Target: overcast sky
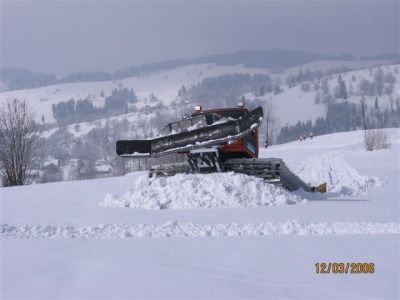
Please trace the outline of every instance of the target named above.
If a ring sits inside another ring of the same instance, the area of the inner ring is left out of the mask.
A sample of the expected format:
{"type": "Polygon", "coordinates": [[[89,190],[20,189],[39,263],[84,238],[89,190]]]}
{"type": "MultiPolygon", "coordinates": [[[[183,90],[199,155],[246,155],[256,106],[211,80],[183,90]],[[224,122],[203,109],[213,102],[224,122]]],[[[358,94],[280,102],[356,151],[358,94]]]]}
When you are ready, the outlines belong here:
{"type": "Polygon", "coordinates": [[[119,68],[167,59],[184,58],[192,58],[207,54],[231,52],[243,49],[277,48],[306,50],[321,53],[343,53],[366,54],[399,51],[399,1],[340,1],[186,1],[85,1],[81,0],[61,1],[16,0],[10,1],[0,0],[0,42],[0,67],[16,67],[62,74],[68,72],[91,70],[113,71],[119,68]]]}

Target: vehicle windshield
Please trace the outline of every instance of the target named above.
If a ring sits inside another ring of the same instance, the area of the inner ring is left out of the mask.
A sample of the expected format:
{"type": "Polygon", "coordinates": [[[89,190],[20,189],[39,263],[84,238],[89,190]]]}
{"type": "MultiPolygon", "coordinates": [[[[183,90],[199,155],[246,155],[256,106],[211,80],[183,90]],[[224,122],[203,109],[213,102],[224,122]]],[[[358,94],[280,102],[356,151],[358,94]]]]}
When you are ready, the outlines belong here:
{"type": "Polygon", "coordinates": [[[211,116],[205,115],[199,115],[186,119],[185,119],[171,123],[170,123],[160,132],[164,135],[174,133],[178,133],[184,131],[188,131],[193,130],[208,125],[214,121],[209,120],[211,116]]]}
{"type": "Polygon", "coordinates": [[[215,112],[202,112],[193,114],[189,119],[185,119],[171,123],[170,123],[161,130],[161,134],[164,135],[178,133],[184,131],[189,131],[193,130],[209,125],[211,125],[217,122],[224,122],[230,119],[237,119],[243,116],[247,112],[244,110],[222,110],[215,112]]]}
{"type": "MultiPolygon", "coordinates": [[[[246,112],[245,110],[223,110],[219,111],[216,111],[215,114],[219,115],[222,117],[236,119],[238,119],[243,116],[246,112]]],[[[209,112],[200,113],[202,112],[198,113],[193,114],[196,116],[199,115],[206,115],[211,113],[209,112]]]]}

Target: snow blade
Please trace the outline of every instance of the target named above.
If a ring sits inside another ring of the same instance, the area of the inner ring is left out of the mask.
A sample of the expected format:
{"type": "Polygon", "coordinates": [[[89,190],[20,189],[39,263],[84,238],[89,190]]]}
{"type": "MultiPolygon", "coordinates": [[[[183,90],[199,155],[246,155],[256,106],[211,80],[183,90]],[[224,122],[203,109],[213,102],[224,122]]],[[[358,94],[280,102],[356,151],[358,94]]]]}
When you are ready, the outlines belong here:
{"type": "Polygon", "coordinates": [[[116,142],[116,151],[119,156],[124,156],[128,154],[129,156],[133,156],[142,157],[150,156],[151,150],[151,140],[120,140],[116,142]]]}
{"type": "Polygon", "coordinates": [[[151,140],[127,140],[117,141],[116,148],[118,156],[132,157],[155,156],[160,156],[177,152],[185,152],[193,149],[227,143],[228,141],[240,138],[248,134],[260,126],[263,115],[263,107],[259,107],[236,120],[229,120],[225,122],[213,124],[189,131],[185,131],[178,133],[156,138],[151,140]]]}
{"type": "Polygon", "coordinates": [[[327,191],[327,183],[323,183],[315,187],[311,187],[311,192],[313,192],[326,193],[327,191]]]}

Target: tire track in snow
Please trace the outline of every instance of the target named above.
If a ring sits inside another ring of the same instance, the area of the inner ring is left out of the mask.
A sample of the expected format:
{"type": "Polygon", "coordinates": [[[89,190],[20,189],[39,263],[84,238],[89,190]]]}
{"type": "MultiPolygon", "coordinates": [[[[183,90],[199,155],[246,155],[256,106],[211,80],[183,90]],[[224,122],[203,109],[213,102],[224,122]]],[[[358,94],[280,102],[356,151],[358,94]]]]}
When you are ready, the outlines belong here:
{"type": "Polygon", "coordinates": [[[289,235],[315,236],[334,235],[354,235],[377,234],[400,234],[400,223],[382,223],[364,222],[360,223],[350,222],[336,222],[332,223],[324,222],[299,222],[294,220],[283,222],[249,223],[245,224],[230,223],[220,224],[205,224],[173,222],[168,222],[160,225],[154,224],[144,224],[130,225],[118,223],[104,224],[83,227],[65,226],[58,225],[36,226],[25,225],[17,227],[12,225],[4,224],[0,224],[0,238],[16,238],[20,239],[41,238],[62,238],[67,239],[72,238],[95,239],[141,238],[171,238],[194,237],[235,237],[258,236],[289,235]]]}

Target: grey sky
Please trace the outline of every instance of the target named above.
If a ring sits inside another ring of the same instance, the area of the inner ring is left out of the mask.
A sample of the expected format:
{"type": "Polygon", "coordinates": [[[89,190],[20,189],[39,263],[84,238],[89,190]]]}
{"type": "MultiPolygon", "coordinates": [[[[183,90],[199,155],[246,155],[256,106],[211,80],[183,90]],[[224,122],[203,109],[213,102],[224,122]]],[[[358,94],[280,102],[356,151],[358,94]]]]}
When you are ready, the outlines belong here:
{"type": "Polygon", "coordinates": [[[399,1],[205,1],[57,1],[10,1],[0,0],[1,67],[17,67],[40,71],[60,73],[88,70],[99,70],[112,71],[119,68],[167,59],[184,58],[192,58],[207,54],[231,52],[244,49],[274,48],[297,49],[323,53],[345,53],[366,54],[388,52],[398,52],[399,42],[399,1]]]}

